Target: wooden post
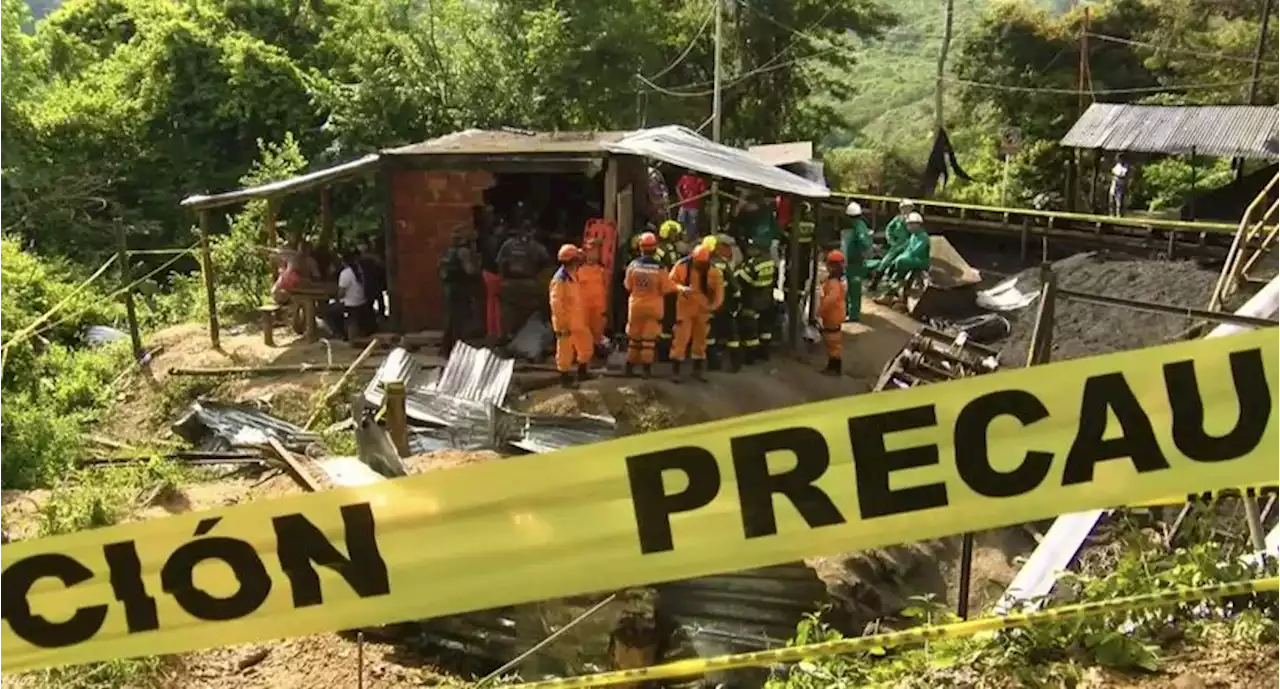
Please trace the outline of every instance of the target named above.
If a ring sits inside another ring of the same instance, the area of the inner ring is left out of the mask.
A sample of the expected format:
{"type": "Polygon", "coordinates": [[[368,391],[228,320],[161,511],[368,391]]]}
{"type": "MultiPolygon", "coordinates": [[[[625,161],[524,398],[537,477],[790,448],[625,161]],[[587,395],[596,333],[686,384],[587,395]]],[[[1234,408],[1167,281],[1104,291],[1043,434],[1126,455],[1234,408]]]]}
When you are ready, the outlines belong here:
{"type": "Polygon", "coordinates": [[[325,247],[330,246],[333,239],[333,235],[334,225],[332,207],[332,188],[326,185],[321,189],[319,210],[320,216],[320,234],[316,245],[325,247]]]}
{"type": "Polygon", "coordinates": [[[207,300],[210,343],[213,349],[220,349],[220,340],[215,283],[215,268],[212,261],[210,242],[210,236],[212,221],[211,214],[208,209],[201,209],[199,213],[201,262],[207,300]]]}
{"type": "Polygon", "coordinates": [[[274,306],[264,306],[259,309],[260,324],[262,330],[264,346],[268,347],[275,347],[274,332],[276,316],[278,309],[274,306]]]}
{"type": "Polygon", "coordinates": [[[409,457],[406,403],[406,389],[403,381],[393,380],[383,382],[384,396],[384,403],[386,407],[386,420],[388,431],[400,457],[409,457]]]}
{"type": "Polygon", "coordinates": [[[133,296],[133,291],[130,285],[132,281],[127,246],[126,230],[122,221],[116,221],[115,226],[115,231],[117,242],[117,259],[124,296],[127,319],[135,362],[140,362],[144,354],[133,296]]]}
{"type": "Polygon", "coordinates": [[[315,342],[319,339],[316,327],[316,299],[305,296],[302,300],[302,309],[304,321],[304,340],[309,343],[315,342]]]}
{"type": "Polygon", "coordinates": [[[618,226],[617,218],[618,212],[617,196],[618,190],[618,167],[620,163],[619,158],[607,157],[605,161],[604,195],[603,202],[603,216],[605,220],[613,224],[616,229],[618,226]]]}
{"type": "Polygon", "coordinates": [[[798,238],[802,208],[800,198],[792,195],[789,200],[792,210],[789,220],[787,266],[785,297],[788,321],[788,343],[794,352],[799,350],[801,327],[799,307],[800,274],[800,243],[798,238]]]}
{"type": "Polygon", "coordinates": [[[1054,314],[1057,291],[1056,277],[1050,264],[1046,262],[1041,265],[1041,276],[1042,286],[1040,292],[1038,310],[1027,358],[1027,365],[1047,363],[1050,359],[1052,341],[1054,314]]]}
{"type": "Polygon", "coordinates": [[[264,229],[267,245],[274,248],[278,246],[278,236],[276,219],[277,213],[276,199],[270,198],[266,199],[266,208],[264,214],[264,229]]]}

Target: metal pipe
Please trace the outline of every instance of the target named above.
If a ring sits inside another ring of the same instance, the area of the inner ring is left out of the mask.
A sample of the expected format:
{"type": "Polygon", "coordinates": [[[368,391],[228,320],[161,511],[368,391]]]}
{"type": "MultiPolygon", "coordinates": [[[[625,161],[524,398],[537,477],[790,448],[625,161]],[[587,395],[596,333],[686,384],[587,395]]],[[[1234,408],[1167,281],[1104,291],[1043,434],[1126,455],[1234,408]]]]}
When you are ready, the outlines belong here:
{"type": "Polygon", "coordinates": [[[959,591],[957,603],[957,615],[962,620],[968,620],[969,600],[971,584],[971,576],[974,536],[973,532],[968,532],[963,535],[962,544],[959,580],[959,591]]]}
{"type": "Polygon", "coordinates": [[[1179,316],[1228,324],[1259,328],[1274,327],[1279,324],[1273,320],[1240,314],[1235,314],[1197,309],[1143,301],[1058,289],[1056,295],[1068,300],[1169,315],[1179,316]]]}
{"type": "Polygon", "coordinates": [[[477,687],[482,687],[511,669],[517,666],[524,660],[551,643],[574,627],[587,619],[616,599],[619,594],[615,592],[605,598],[535,645],[479,680],[476,684],[477,687]]]}

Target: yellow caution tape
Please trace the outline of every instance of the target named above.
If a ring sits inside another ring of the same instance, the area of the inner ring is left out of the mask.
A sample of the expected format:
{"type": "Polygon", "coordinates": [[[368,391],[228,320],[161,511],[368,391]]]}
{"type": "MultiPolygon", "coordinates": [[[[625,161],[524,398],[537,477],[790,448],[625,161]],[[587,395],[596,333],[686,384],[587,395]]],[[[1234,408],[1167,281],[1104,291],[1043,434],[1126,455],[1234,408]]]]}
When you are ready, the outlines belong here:
{"type": "Polygon", "coordinates": [[[1226,497],[1246,497],[1256,499],[1263,499],[1275,497],[1280,494],[1280,486],[1273,484],[1262,484],[1253,486],[1222,489],[1217,491],[1198,492],[1179,497],[1171,497],[1127,505],[1128,507],[1141,508],[1159,507],[1187,503],[1196,503],[1209,504],[1226,497]]]}
{"type": "Polygon", "coordinates": [[[1277,482],[1277,328],[982,376],[930,386],[826,401],[586,446],[351,487],[3,545],[1,654],[4,671],[158,654],[421,619],[777,564],[816,555],[912,542],[1193,492],[1277,482]]]}
{"type": "Polygon", "coordinates": [[[910,645],[943,639],[963,637],[1032,625],[1040,622],[1082,618],[1126,610],[1163,606],[1183,602],[1253,593],[1276,592],[1280,587],[1280,578],[1267,578],[1119,598],[1111,600],[1066,606],[1037,612],[997,616],[946,625],[919,627],[907,630],[762,651],[705,658],[693,658],[655,666],[511,685],[506,685],[503,689],[582,689],[640,682],[675,679],[750,667],[766,667],[771,665],[842,654],[910,645]]]}

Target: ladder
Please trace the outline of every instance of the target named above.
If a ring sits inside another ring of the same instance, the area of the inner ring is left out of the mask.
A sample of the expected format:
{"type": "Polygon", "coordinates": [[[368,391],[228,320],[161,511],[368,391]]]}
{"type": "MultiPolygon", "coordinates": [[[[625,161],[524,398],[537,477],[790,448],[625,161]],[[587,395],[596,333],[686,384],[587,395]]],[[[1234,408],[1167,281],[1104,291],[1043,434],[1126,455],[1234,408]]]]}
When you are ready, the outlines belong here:
{"type": "Polygon", "coordinates": [[[1261,259],[1274,248],[1277,238],[1277,230],[1280,226],[1275,224],[1280,196],[1268,205],[1267,200],[1280,182],[1280,173],[1277,173],[1250,204],[1243,215],[1235,233],[1221,273],[1211,297],[1208,310],[1212,311],[1221,310],[1224,304],[1234,296],[1243,285],[1253,282],[1266,282],[1252,277],[1250,273],[1261,259]]]}

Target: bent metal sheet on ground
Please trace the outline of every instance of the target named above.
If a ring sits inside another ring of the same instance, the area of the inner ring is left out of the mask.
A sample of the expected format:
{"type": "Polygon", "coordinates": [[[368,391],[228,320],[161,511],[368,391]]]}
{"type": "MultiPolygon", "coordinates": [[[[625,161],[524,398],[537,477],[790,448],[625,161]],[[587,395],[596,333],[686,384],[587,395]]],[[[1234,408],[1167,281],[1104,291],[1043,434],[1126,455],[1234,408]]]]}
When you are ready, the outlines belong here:
{"type": "Polygon", "coordinates": [[[1036,520],[1065,513],[1277,480],[1277,329],[1273,329],[997,374],[916,389],[844,398],[534,456],[504,460],[385,482],[5,545],[3,549],[3,670],[13,672],[48,666],[156,654],[410,620],[747,568],[1036,520]]]}

